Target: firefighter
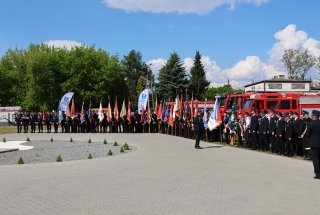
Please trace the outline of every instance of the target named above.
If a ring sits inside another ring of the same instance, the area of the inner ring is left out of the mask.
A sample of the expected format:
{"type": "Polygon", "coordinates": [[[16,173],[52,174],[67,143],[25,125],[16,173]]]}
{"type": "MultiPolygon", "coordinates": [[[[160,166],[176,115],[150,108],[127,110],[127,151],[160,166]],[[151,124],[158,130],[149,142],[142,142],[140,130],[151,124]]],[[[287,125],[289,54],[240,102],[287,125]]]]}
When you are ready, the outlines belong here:
{"type": "Polygon", "coordinates": [[[276,136],[275,137],[276,131],[276,127],[277,119],[277,115],[276,117],[275,112],[272,108],[269,112],[269,120],[268,133],[269,139],[271,146],[271,151],[272,153],[276,153],[277,152],[277,148],[275,144],[276,136]]]}
{"type": "Polygon", "coordinates": [[[293,122],[290,118],[290,114],[289,113],[285,113],[285,134],[286,140],[285,145],[286,151],[285,155],[289,157],[292,157],[294,154],[294,143],[293,145],[294,128],[293,122]]]}
{"type": "Polygon", "coordinates": [[[320,141],[319,143],[320,135],[320,122],[319,118],[320,116],[320,112],[316,110],[314,110],[313,109],[312,114],[313,121],[311,122],[310,123],[308,127],[308,135],[310,135],[310,139],[311,155],[312,160],[314,168],[315,177],[313,178],[318,179],[320,179],[320,141]]]}
{"type": "Polygon", "coordinates": [[[251,148],[252,150],[256,150],[258,146],[258,138],[259,122],[259,118],[257,114],[255,109],[252,109],[251,114],[252,115],[251,120],[250,128],[251,144],[251,148]]]}
{"type": "Polygon", "coordinates": [[[267,133],[269,124],[269,121],[266,115],[268,113],[265,109],[264,111],[261,111],[260,115],[261,117],[259,125],[259,131],[258,129],[259,135],[259,146],[260,150],[265,151],[269,150],[269,146],[267,137],[267,133]]]}
{"type": "Polygon", "coordinates": [[[285,154],[285,120],[280,112],[276,112],[276,115],[278,119],[276,122],[275,140],[275,150],[278,154],[283,155],[285,154]]]}
{"type": "Polygon", "coordinates": [[[304,110],[302,112],[303,116],[302,120],[303,124],[303,134],[301,136],[302,142],[303,158],[306,160],[310,160],[310,152],[311,151],[307,150],[310,146],[310,137],[307,133],[307,130],[309,125],[312,121],[312,120],[309,116],[309,112],[304,110]]]}
{"type": "Polygon", "coordinates": [[[293,115],[293,121],[294,129],[293,138],[294,148],[297,155],[302,156],[303,154],[302,145],[302,141],[301,136],[303,132],[303,121],[298,117],[298,113],[296,112],[294,112],[293,115]]]}

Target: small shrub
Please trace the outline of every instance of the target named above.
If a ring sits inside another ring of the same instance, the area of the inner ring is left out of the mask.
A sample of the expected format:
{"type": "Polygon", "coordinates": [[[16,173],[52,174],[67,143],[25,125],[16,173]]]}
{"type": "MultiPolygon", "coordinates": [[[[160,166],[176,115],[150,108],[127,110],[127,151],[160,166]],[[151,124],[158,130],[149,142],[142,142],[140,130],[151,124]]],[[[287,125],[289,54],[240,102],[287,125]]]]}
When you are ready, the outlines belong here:
{"type": "Polygon", "coordinates": [[[129,146],[126,142],[123,146],[124,150],[129,150],[129,146]]]}
{"type": "Polygon", "coordinates": [[[58,155],[56,159],[56,162],[62,162],[63,161],[61,155],[58,155]]]}
{"type": "Polygon", "coordinates": [[[22,157],[20,157],[17,163],[20,164],[18,165],[24,164],[24,159],[23,161],[22,157]]]}
{"type": "Polygon", "coordinates": [[[4,142],[6,142],[6,138],[4,136],[3,141],[4,142]]]}
{"type": "Polygon", "coordinates": [[[91,138],[89,138],[88,142],[90,145],[91,141],[91,138]]]}
{"type": "Polygon", "coordinates": [[[53,138],[51,136],[50,142],[53,142],[53,138]]]}
{"type": "Polygon", "coordinates": [[[105,138],[103,144],[107,144],[107,140],[105,138]]]}
{"type": "Polygon", "coordinates": [[[113,145],[114,146],[118,146],[118,144],[116,140],[113,145]]]}
{"type": "Polygon", "coordinates": [[[92,157],[91,153],[89,153],[88,158],[88,159],[92,159],[92,157]]]}
{"type": "Polygon", "coordinates": [[[72,136],[70,139],[70,142],[73,142],[72,136]]]}
{"type": "Polygon", "coordinates": [[[29,137],[27,137],[26,141],[30,141],[29,137]]]}
{"type": "Polygon", "coordinates": [[[113,154],[111,150],[109,150],[107,154],[108,156],[112,156],[113,154]]]}
{"type": "Polygon", "coordinates": [[[121,147],[120,152],[120,153],[124,153],[125,151],[123,147],[121,147]]]}

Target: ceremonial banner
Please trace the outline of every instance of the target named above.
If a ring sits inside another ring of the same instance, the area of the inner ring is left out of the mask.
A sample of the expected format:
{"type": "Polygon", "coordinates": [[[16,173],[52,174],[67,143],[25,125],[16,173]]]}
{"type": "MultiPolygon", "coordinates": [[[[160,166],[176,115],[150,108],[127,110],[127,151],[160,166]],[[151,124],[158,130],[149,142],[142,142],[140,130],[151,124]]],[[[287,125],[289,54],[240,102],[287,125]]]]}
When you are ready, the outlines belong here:
{"type": "Polygon", "coordinates": [[[100,100],[100,105],[98,113],[98,117],[100,121],[101,122],[104,118],[104,114],[102,106],[102,102],[100,100]]]}
{"type": "Polygon", "coordinates": [[[207,107],[206,103],[207,99],[205,99],[205,105],[204,110],[203,121],[205,129],[209,128],[208,127],[208,120],[207,111],[207,107]]]}
{"type": "Polygon", "coordinates": [[[181,108],[180,99],[179,101],[179,96],[177,95],[176,97],[174,106],[173,111],[173,119],[175,119],[175,116],[176,114],[179,115],[178,110],[179,112],[181,108]]]}
{"type": "Polygon", "coordinates": [[[121,107],[120,117],[122,118],[126,117],[127,113],[126,110],[127,112],[125,104],[125,100],[123,100],[122,109],[121,107]]]}
{"type": "Polygon", "coordinates": [[[208,127],[211,132],[214,128],[215,129],[220,126],[221,122],[222,122],[221,117],[220,111],[219,110],[219,106],[218,97],[216,97],[216,99],[215,104],[209,119],[208,123],[208,127]]]}
{"type": "Polygon", "coordinates": [[[139,97],[138,104],[138,112],[141,113],[142,109],[142,105],[143,107],[143,109],[146,110],[147,103],[149,98],[149,89],[146,89],[142,91],[139,97]]]}
{"type": "Polygon", "coordinates": [[[119,114],[117,100],[117,96],[116,98],[114,108],[114,118],[117,122],[119,118],[119,114]]]}
{"type": "Polygon", "coordinates": [[[84,102],[83,102],[81,110],[81,116],[80,119],[82,124],[85,120],[85,114],[84,109],[83,105],[84,107],[84,102]]]}
{"type": "Polygon", "coordinates": [[[112,121],[112,113],[110,101],[110,97],[108,96],[109,101],[108,106],[107,121],[110,122],[112,121]]]}
{"type": "Polygon", "coordinates": [[[67,108],[66,110],[68,104],[69,104],[74,94],[73,92],[69,92],[65,94],[62,98],[59,104],[58,110],[59,112],[59,121],[60,123],[63,118],[63,112],[66,112],[67,108]]]}
{"type": "Polygon", "coordinates": [[[71,113],[71,118],[74,118],[76,115],[76,107],[75,109],[74,97],[72,100],[71,113]]]}
{"type": "Polygon", "coordinates": [[[127,119],[129,123],[130,125],[131,123],[131,104],[129,100],[128,105],[127,115],[127,119]]]}

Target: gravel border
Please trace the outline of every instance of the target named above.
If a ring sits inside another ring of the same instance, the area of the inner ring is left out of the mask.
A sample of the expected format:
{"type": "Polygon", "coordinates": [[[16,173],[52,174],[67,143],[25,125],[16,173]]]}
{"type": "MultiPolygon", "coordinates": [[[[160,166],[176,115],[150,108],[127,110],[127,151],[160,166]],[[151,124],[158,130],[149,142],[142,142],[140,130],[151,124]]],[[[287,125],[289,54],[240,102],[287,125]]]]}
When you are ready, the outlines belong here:
{"type": "Polygon", "coordinates": [[[3,153],[0,154],[0,165],[11,165],[16,164],[21,156],[25,164],[45,163],[56,162],[57,155],[61,155],[63,161],[80,160],[87,159],[90,152],[94,160],[94,158],[108,157],[107,153],[110,149],[113,153],[113,156],[127,153],[136,150],[136,147],[129,145],[130,150],[120,153],[120,149],[124,143],[117,141],[119,145],[117,146],[113,146],[114,142],[108,142],[108,144],[103,144],[103,141],[100,142],[94,141],[90,143],[82,141],[77,141],[71,142],[69,141],[55,140],[52,142],[45,140],[37,140],[24,143],[23,145],[34,146],[34,149],[21,151],[15,151],[3,153]]]}

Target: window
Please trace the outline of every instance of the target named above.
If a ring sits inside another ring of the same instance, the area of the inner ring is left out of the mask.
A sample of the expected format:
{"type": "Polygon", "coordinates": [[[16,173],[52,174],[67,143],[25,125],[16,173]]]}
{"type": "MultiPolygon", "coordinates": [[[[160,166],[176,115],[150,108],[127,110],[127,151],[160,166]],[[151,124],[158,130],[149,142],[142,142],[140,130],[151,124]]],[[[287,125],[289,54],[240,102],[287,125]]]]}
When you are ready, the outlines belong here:
{"type": "Polygon", "coordinates": [[[248,99],[250,100],[246,100],[246,101],[243,108],[244,110],[248,110],[250,107],[252,103],[252,100],[248,99]]]}
{"type": "Polygon", "coordinates": [[[266,105],[267,109],[275,109],[277,106],[278,105],[278,101],[267,101],[266,105]]]}
{"type": "Polygon", "coordinates": [[[292,89],[305,89],[305,84],[303,83],[292,83],[292,89]]]}
{"type": "Polygon", "coordinates": [[[282,83],[270,83],[268,84],[269,88],[270,89],[282,89],[282,83]]]}
{"type": "Polygon", "coordinates": [[[297,109],[297,105],[296,100],[292,100],[292,109],[297,109]]]}
{"type": "Polygon", "coordinates": [[[255,101],[253,107],[256,109],[260,110],[264,110],[265,109],[264,106],[264,101],[255,101]]]}
{"type": "Polygon", "coordinates": [[[282,100],[280,103],[280,109],[290,109],[290,100],[282,100]]]}

